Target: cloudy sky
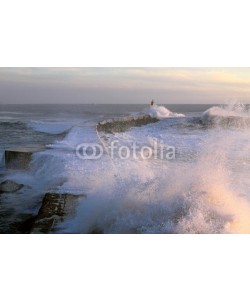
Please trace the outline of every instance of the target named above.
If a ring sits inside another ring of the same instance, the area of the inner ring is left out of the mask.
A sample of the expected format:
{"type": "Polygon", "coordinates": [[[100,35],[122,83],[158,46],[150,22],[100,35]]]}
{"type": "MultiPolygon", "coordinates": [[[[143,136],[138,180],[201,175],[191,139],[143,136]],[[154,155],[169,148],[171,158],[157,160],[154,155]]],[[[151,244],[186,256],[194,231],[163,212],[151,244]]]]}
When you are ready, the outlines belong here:
{"type": "Polygon", "coordinates": [[[0,68],[0,103],[117,103],[148,103],[151,99],[155,99],[159,103],[223,103],[231,101],[237,101],[250,103],[250,68],[0,68]]]}

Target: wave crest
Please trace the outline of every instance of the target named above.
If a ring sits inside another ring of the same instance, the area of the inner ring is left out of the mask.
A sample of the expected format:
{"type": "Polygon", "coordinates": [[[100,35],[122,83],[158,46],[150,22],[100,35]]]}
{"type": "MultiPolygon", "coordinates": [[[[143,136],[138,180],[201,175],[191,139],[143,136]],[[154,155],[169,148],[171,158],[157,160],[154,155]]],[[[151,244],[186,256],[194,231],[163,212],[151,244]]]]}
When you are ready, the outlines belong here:
{"type": "Polygon", "coordinates": [[[176,113],[172,112],[165,107],[163,106],[154,105],[150,107],[146,112],[148,114],[152,117],[159,119],[178,117],[185,117],[185,115],[178,113],[176,113]]]}
{"type": "Polygon", "coordinates": [[[245,106],[241,104],[235,104],[233,105],[228,105],[224,107],[215,106],[210,108],[203,113],[201,119],[203,124],[208,125],[212,125],[216,126],[217,125],[225,127],[230,127],[230,126],[242,128],[250,126],[250,116],[246,106],[245,106]]]}

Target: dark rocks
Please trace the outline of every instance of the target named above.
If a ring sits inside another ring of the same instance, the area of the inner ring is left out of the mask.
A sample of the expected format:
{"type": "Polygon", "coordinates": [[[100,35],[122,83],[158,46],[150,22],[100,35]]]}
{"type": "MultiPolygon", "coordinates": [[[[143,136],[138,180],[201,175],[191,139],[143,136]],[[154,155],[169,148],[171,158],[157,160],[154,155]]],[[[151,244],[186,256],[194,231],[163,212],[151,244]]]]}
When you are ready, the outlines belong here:
{"type": "Polygon", "coordinates": [[[23,184],[19,184],[11,180],[7,180],[3,182],[0,185],[0,193],[13,193],[19,190],[24,186],[23,184]]]}
{"type": "Polygon", "coordinates": [[[31,214],[23,216],[22,215],[22,219],[24,219],[24,220],[16,222],[10,224],[10,228],[11,232],[9,233],[22,234],[29,234],[31,231],[33,227],[34,223],[36,219],[36,216],[30,215],[31,214]]]}
{"type": "Polygon", "coordinates": [[[64,221],[66,217],[67,218],[74,215],[76,206],[78,202],[76,201],[81,197],[86,196],[82,195],[62,194],[50,193],[46,193],[43,199],[42,204],[36,217],[34,219],[30,233],[51,233],[54,231],[57,224],[64,221]]]}
{"type": "Polygon", "coordinates": [[[108,133],[123,132],[127,130],[132,127],[137,127],[145,125],[152,123],[155,123],[159,121],[157,118],[154,118],[149,115],[146,115],[142,116],[128,117],[116,119],[104,121],[97,124],[97,131],[102,131],[108,133]]]}
{"type": "Polygon", "coordinates": [[[6,168],[13,169],[28,169],[29,167],[30,161],[31,163],[32,154],[36,152],[39,152],[45,149],[45,148],[38,147],[34,146],[35,147],[29,146],[31,147],[20,148],[5,150],[5,164],[6,168]]]}
{"type": "Polygon", "coordinates": [[[87,233],[92,234],[104,234],[104,230],[98,227],[95,227],[93,228],[87,233]]]}

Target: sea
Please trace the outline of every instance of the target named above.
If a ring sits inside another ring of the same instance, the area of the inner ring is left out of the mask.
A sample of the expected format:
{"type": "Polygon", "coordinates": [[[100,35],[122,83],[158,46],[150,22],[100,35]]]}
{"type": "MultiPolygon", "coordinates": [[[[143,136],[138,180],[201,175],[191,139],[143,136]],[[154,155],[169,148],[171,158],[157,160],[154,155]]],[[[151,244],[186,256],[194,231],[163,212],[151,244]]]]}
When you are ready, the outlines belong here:
{"type": "Polygon", "coordinates": [[[18,233],[17,225],[38,214],[45,192],[80,195],[73,215],[60,222],[53,233],[90,233],[96,230],[109,234],[179,234],[250,233],[250,117],[249,106],[238,103],[231,103],[226,105],[142,105],[125,104],[19,105],[0,105],[0,183],[10,179],[25,186],[15,193],[0,193],[0,233],[18,233]],[[139,116],[149,114],[160,121],[137,127],[131,127],[119,132],[98,132],[95,127],[100,121],[139,116]],[[5,168],[4,150],[29,146],[44,147],[41,151],[34,153],[28,170],[13,170],[5,168]]]}

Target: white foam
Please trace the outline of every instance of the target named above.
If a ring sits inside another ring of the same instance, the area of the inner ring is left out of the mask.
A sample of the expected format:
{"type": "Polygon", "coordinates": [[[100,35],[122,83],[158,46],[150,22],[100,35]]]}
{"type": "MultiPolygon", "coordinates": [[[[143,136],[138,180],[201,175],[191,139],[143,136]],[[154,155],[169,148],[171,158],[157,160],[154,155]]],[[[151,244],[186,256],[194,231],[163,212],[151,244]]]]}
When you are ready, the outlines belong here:
{"type": "Polygon", "coordinates": [[[165,107],[163,106],[153,105],[148,109],[146,110],[146,114],[147,113],[152,117],[154,117],[160,119],[168,118],[179,117],[186,117],[183,114],[177,113],[172,112],[165,107]]]}
{"type": "Polygon", "coordinates": [[[205,111],[202,115],[202,119],[203,123],[207,124],[208,123],[217,124],[221,124],[221,122],[226,121],[231,121],[230,125],[233,122],[234,125],[243,126],[247,125],[247,124],[250,120],[250,116],[244,105],[239,105],[233,104],[231,105],[227,105],[223,107],[214,106],[205,111]]]}
{"type": "Polygon", "coordinates": [[[98,143],[99,141],[96,132],[95,126],[74,126],[68,133],[63,140],[57,141],[53,144],[48,146],[51,148],[73,149],[77,149],[76,148],[79,144],[86,143],[98,143]]]}
{"type": "MultiPolygon", "coordinates": [[[[83,161],[76,156],[75,150],[76,146],[82,143],[99,142],[94,126],[74,126],[62,141],[57,142],[52,145],[50,150],[34,154],[30,179],[40,186],[40,190],[56,189],[61,192],[69,192],[87,195],[87,199],[81,201],[75,218],[62,226],[62,232],[71,232],[86,233],[95,228],[100,228],[106,233],[127,233],[131,232],[144,233],[250,233],[250,210],[249,193],[247,189],[249,176],[238,176],[233,173],[230,164],[236,159],[243,159],[245,153],[249,153],[250,145],[250,140],[247,132],[237,132],[214,129],[206,131],[192,132],[188,135],[176,129],[169,132],[159,121],[157,124],[133,129],[128,132],[107,136],[107,145],[116,138],[119,145],[128,145],[136,140],[141,146],[145,143],[152,145],[156,139],[161,140],[167,145],[175,145],[178,149],[184,145],[188,151],[192,151],[197,155],[190,158],[185,155],[178,160],[172,162],[155,160],[113,160],[106,154],[99,160],[83,161]],[[163,126],[162,131],[158,126],[163,126]]],[[[246,158],[243,165],[248,170],[249,163],[246,158]]],[[[174,114],[168,111],[168,118],[174,114]]],[[[240,111],[235,112],[241,115],[240,111]]]]}
{"type": "MultiPolygon", "coordinates": [[[[233,177],[229,171],[228,161],[234,153],[233,148],[239,141],[239,134],[230,131],[228,135],[221,131],[215,131],[204,139],[202,150],[199,152],[196,160],[169,162],[165,161],[161,162],[154,161],[116,160],[113,165],[108,159],[93,164],[83,165],[77,179],[75,171],[71,173],[70,186],[75,184],[84,186],[88,192],[87,200],[81,203],[77,216],[72,222],[67,225],[69,232],[88,232],[95,228],[100,228],[107,233],[227,233],[250,233],[250,203],[247,195],[240,194],[237,178],[233,177]]],[[[128,144],[129,134],[119,134],[120,142],[123,137],[128,144]]],[[[247,135],[240,137],[245,139],[247,135]]],[[[249,140],[245,143],[250,144],[249,140]]]]}

